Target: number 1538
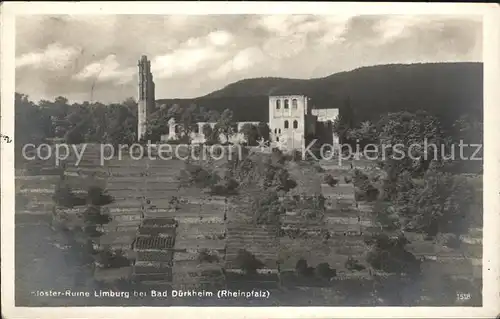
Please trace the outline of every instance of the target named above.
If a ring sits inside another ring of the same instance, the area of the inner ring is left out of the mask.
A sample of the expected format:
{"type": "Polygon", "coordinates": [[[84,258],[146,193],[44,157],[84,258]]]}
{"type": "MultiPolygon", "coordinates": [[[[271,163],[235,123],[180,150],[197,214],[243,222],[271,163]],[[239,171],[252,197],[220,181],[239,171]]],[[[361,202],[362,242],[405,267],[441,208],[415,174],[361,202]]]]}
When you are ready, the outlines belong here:
{"type": "Polygon", "coordinates": [[[456,296],[457,300],[467,300],[471,299],[471,297],[470,293],[457,293],[456,296]]]}

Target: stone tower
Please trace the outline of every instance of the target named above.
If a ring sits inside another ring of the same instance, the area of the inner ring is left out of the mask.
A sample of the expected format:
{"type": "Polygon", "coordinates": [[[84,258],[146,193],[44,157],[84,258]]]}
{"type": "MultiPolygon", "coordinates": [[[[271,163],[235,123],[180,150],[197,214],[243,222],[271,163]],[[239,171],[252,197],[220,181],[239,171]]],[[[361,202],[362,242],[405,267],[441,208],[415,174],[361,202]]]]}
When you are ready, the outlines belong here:
{"type": "Polygon", "coordinates": [[[308,97],[301,95],[288,95],[284,96],[269,96],[269,127],[271,131],[272,140],[273,144],[280,141],[284,142],[287,150],[299,149],[299,150],[304,148],[304,139],[307,133],[307,130],[312,128],[313,126],[308,123],[308,97]]]}
{"type": "Polygon", "coordinates": [[[149,115],[154,112],[155,108],[155,85],[153,81],[153,76],[151,72],[151,63],[144,54],[138,62],[138,108],[138,140],[141,140],[144,136],[146,132],[147,128],[147,120],[149,115]]]}

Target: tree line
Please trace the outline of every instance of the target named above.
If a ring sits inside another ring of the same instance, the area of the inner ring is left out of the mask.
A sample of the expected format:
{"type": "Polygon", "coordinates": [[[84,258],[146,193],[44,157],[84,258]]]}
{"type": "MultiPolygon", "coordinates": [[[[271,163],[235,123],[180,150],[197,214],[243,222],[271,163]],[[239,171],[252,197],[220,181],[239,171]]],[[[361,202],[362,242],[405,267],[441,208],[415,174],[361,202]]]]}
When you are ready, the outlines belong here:
{"type": "MultiPolygon", "coordinates": [[[[26,143],[40,144],[45,142],[49,139],[58,139],[70,144],[91,143],[126,144],[130,145],[137,142],[137,104],[133,98],[129,98],[120,103],[105,104],[97,102],[69,103],[65,97],[59,96],[52,101],[42,100],[35,104],[27,95],[15,93],[15,134],[17,151],[26,143]]],[[[181,138],[180,141],[190,143],[191,132],[203,133],[209,143],[218,143],[221,135],[227,139],[238,131],[237,124],[233,112],[227,109],[220,113],[191,103],[186,105],[174,104],[168,107],[159,107],[148,119],[147,131],[144,140],[154,142],[160,141],[162,135],[169,133],[168,121],[173,118],[178,124],[178,133],[181,138]],[[202,128],[202,132],[198,132],[197,122],[209,122],[216,123],[214,127],[208,124],[202,128]]],[[[257,125],[247,124],[242,127],[241,131],[249,145],[256,145],[259,139],[269,140],[269,128],[267,123],[263,122],[257,125]]]]}

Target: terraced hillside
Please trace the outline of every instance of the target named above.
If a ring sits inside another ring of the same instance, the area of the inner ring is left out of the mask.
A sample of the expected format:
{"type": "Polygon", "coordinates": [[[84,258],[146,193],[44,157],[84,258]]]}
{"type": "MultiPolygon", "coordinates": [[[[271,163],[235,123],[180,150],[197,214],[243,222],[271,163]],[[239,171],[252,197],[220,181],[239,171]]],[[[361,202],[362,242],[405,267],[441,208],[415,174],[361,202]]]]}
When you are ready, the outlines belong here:
{"type": "MultiPolygon", "coordinates": [[[[16,306],[30,306],[51,305],[53,301],[48,298],[33,298],[30,292],[38,290],[61,289],[92,289],[92,284],[84,280],[89,274],[82,273],[76,254],[70,251],[65,243],[67,239],[67,233],[54,232],[52,225],[52,216],[56,210],[53,200],[54,191],[61,178],[62,169],[55,167],[53,162],[36,160],[27,161],[16,163],[15,180],[16,193],[15,224],[15,297],[16,306]]],[[[60,298],[59,300],[62,304],[69,302],[71,298],[60,298]]]]}
{"type": "MultiPolygon", "coordinates": [[[[298,300],[315,299],[314,304],[328,294],[315,288],[313,281],[298,281],[294,274],[298,260],[305,259],[310,268],[326,263],[337,273],[331,280],[322,282],[322,287],[329,287],[332,299],[340,302],[337,281],[371,285],[387,274],[374,273],[366,262],[367,247],[363,236],[381,228],[374,219],[372,203],[357,200],[353,183],[351,165],[347,163],[340,167],[323,162],[320,168],[310,163],[288,163],[287,168],[292,178],[297,181],[297,187],[287,195],[294,198],[306,195],[322,196],[325,200],[325,210],[313,217],[304,210],[289,209],[275,225],[258,225],[254,223],[250,191],[228,198],[210,195],[196,187],[180,187],[177,177],[186,164],[179,160],[162,161],[148,158],[136,159],[130,157],[114,158],[101,163],[98,155],[99,147],[88,148],[81,162],[75,167],[75,158],[68,159],[63,170],[55,170],[49,165],[20,170],[16,175],[17,204],[16,211],[16,224],[29,223],[33,215],[45,216],[49,223],[52,215],[69,229],[82,228],[82,218],[89,207],[85,202],[70,208],[54,205],[52,198],[57,184],[63,183],[71,188],[74,194],[85,196],[90,186],[99,186],[114,200],[100,207],[101,212],[110,216],[112,220],[97,229],[104,233],[94,242],[95,248],[123,251],[130,264],[115,268],[97,268],[93,275],[97,281],[112,284],[124,279],[133,279],[143,285],[181,288],[204,287],[211,289],[222,287],[264,287],[280,294],[279,289],[301,287],[298,300]],[[241,249],[253,255],[262,265],[255,275],[243,275],[238,257],[241,249]],[[324,174],[330,174],[338,180],[333,187],[324,183],[324,174]],[[33,171],[45,173],[36,176],[33,171]]],[[[481,203],[477,203],[471,213],[473,226],[467,235],[461,237],[458,247],[452,248],[447,246],[446,234],[432,242],[417,234],[405,234],[411,240],[408,249],[423,260],[424,277],[419,287],[421,291],[439,291],[440,287],[466,281],[479,288],[481,284],[482,244],[481,203]]],[[[19,271],[19,275],[23,282],[28,281],[29,271],[19,271]]],[[[16,241],[25,241],[16,234],[16,241]]],[[[423,304],[432,303],[424,300],[423,304]]]]}
{"type": "Polygon", "coordinates": [[[200,255],[207,254],[223,261],[225,251],[224,200],[203,194],[201,190],[196,188],[179,188],[177,177],[184,166],[184,162],[177,160],[158,160],[150,156],[140,159],[124,156],[106,161],[94,174],[84,171],[80,167],[74,169],[73,175],[82,180],[85,176],[92,175],[94,179],[103,171],[104,179],[99,181],[106,193],[113,198],[113,202],[101,208],[102,212],[110,215],[112,219],[108,224],[103,225],[104,235],[99,238],[99,246],[124,250],[132,261],[132,266],[119,272],[113,269],[99,271],[99,278],[105,278],[109,274],[108,282],[116,275],[122,278],[123,274],[128,274],[137,282],[149,285],[165,285],[181,287],[195,283],[197,278],[194,274],[198,271],[199,283],[206,284],[204,269],[218,269],[222,274],[222,266],[212,261],[204,262],[200,255]],[[146,226],[146,222],[171,220],[175,226],[172,235],[165,234],[165,228],[158,225],[146,226]],[[167,237],[172,239],[161,247],[159,246],[167,237]],[[182,267],[185,263],[190,263],[190,267],[182,267]],[[197,271],[192,270],[195,264],[197,271]],[[190,268],[189,275],[185,272],[190,268]]]}

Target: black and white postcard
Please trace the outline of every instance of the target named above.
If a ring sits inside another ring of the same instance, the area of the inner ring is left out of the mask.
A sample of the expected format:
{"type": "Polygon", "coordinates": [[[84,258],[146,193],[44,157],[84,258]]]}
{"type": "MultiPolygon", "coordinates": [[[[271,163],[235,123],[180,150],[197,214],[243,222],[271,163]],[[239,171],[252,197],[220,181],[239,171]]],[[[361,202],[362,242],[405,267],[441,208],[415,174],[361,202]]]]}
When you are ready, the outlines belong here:
{"type": "Polygon", "coordinates": [[[370,3],[356,4],[264,2],[184,2],[20,3],[2,4],[1,186],[2,220],[2,309],[6,318],[115,317],[325,318],[342,317],[496,317],[499,313],[499,286],[500,128],[499,121],[500,7],[490,4],[370,3]]]}

